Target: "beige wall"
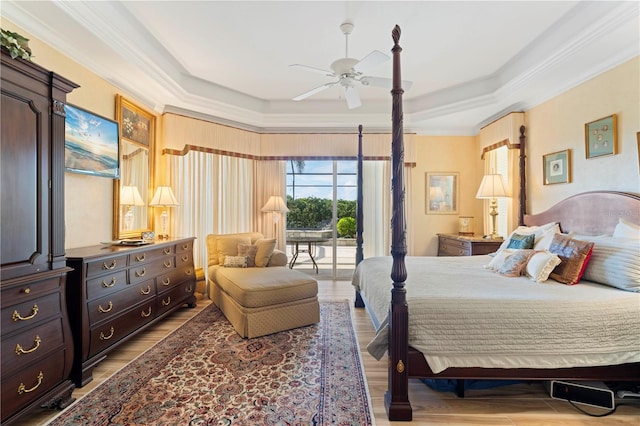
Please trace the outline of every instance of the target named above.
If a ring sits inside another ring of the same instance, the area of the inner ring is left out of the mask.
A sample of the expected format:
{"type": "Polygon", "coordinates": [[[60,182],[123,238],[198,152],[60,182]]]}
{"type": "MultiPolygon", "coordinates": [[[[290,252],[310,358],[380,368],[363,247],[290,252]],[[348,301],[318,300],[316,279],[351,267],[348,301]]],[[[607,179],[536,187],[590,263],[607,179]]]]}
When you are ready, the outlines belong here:
{"type": "Polygon", "coordinates": [[[527,147],[527,209],[529,213],[538,213],[570,195],[593,190],[612,190],[640,192],[640,180],[636,134],[640,129],[640,56],[629,61],[526,112],[525,119],[528,134],[527,147]],[[584,124],[612,114],[617,114],[618,126],[618,155],[585,159],[585,147],[584,124]],[[543,185],[543,170],[542,155],[570,148],[572,159],[572,182],[567,184],[543,185]]]}

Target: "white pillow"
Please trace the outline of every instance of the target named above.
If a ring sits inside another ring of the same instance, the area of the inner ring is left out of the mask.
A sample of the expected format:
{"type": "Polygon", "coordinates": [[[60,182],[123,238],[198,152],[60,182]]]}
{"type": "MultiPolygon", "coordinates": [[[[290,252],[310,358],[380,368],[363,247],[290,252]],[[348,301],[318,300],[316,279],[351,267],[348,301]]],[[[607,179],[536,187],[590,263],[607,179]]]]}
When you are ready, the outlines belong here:
{"type": "Polygon", "coordinates": [[[526,275],[530,277],[532,281],[543,282],[547,280],[550,274],[557,265],[561,263],[561,260],[557,254],[552,253],[547,250],[536,251],[536,252],[529,260],[526,266],[526,275]]]}
{"type": "Polygon", "coordinates": [[[582,278],[586,280],[618,288],[623,290],[635,292],[640,292],[640,240],[633,238],[601,237],[590,237],[589,240],[594,242],[594,246],[591,257],[582,278]]]}
{"type": "Polygon", "coordinates": [[[242,268],[246,268],[247,266],[247,260],[246,256],[231,256],[227,255],[225,258],[223,266],[225,267],[242,268]]]}
{"type": "Polygon", "coordinates": [[[513,253],[513,249],[504,249],[504,250],[497,252],[488,265],[485,265],[484,268],[489,269],[494,271],[498,271],[502,266],[508,257],[513,253]]]}
{"type": "Polygon", "coordinates": [[[616,226],[613,233],[613,237],[618,238],[629,238],[640,239],[640,226],[636,225],[621,218],[619,218],[619,222],[616,226]]]}
{"type": "Polygon", "coordinates": [[[508,238],[506,238],[498,249],[497,252],[504,250],[508,246],[511,236],[514,234],[526,235],[535,234],[535,239],[534,246],[539,240],[545,231],[552,229],[556,232],[560,233],[560,228],[558,222],[552,222],[539,226],[518,226],[515,230],[511,232],[508,238]]]}

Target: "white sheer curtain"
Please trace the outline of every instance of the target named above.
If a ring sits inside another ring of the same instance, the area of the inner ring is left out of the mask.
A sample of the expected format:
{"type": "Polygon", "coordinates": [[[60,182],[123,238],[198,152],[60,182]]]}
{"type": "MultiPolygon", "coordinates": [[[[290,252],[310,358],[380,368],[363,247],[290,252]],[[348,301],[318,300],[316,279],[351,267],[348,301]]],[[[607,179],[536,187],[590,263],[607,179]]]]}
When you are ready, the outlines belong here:
{"type": "Polygon", "coordinates": [[[391,168],[390,161],[363,161],[363,252],[364,258],[390,255],[390,233],[391,191],[390,172],[391,168]]]}
{"type": "Polygon", "coordinates": [[[255,189],[255,218],[256,230],[266,236],[274,236],[274,227],[277,241],[276,248],[286,252],[286,239],[285,235],[286,225],[286,213],[282,213],[275,227],[272,213],[265,213],[260,210],[273,195],[280,196],[286,202],[286,161],[266,161],[255,161],[254,187],[255,189]]]}
{"type": "Polygon", "coordinates": [[[196,268],[206,267],[206,234],[217,233],[250,232],[254,230],[255,213],[253,182],[254,177],[253,160],[196,151],[190,151],[183,156],[170,154],[169,165],[170,184],[180,205],[171,209],[170,235],[181,236],[195,236],[194,251],[194,261],[196,268]]]}

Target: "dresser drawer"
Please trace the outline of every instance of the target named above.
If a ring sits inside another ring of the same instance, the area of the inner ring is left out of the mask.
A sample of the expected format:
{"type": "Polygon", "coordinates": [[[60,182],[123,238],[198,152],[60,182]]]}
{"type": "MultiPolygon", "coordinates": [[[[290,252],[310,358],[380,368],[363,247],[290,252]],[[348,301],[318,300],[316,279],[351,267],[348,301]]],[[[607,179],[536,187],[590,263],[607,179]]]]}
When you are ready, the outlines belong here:
{"type": "Polygon", "coordinates": [[[63,338],[62,318],[57,318],[56,320],[46,322],[31,329],[26,330],[21,333],[8,337],[3,336],[1,348],[1,367],[2,375],[5,376],[16,370],[21,369],[35,360],[55,350],[59,350],[64,343],[63,338]]]}
{"type": "Polygon", "coordinates": [[[130,285],[126,289],[88,303],[89,322],[92,326],[100,322],[121,314],[132,306],[143,302],[148,299],[155,297],[155,287],[153,279],[141,283],[130,285]]]}
{"type": "Polygon", "coordinates": [[[44,280],[31,282],[20,285],[11,286],[7,288],[3,288],[0,297],[3,306],[12,305],[35,299],[42,295],[59,291],[61,281],[60,277],[55,277],[44,280]]]}
{"type": "Polygon", "coordinates": [[[136,266],[137,267],[131,267],[129,271],[129,283],[133,284],[145,281],[161,274],[171,271],[175,268],[175,257],[171,256],[166,256],[149,263],[136,266]]]}
{"type": "Polygon", "coordinates": [[[110,271],[116,271],[127,267],[127,263],[128,255],[124,254],[107,258],[103,258],[99,260],[91,261],[87,263],[87,278],[89,278],[104,274],[110,271]]]}
{"type": "Polygon", "coordinates": [[[439,255],[444,256],[467,256],[471,255],[471,246],[467,242],[461,241],[456,240],[448,238],[441,238],[439,244],[439,255]]]}
{"type": "Polygon", "coordinates": [[[194,293],[194,284],[191,282],[183,282],[183,283],[173,287],[170,291],[164,293],[158,296],[157,307],[157,311],[156,315],[158,316],[178,305],[184,304],[182,303],[194,293]]]}
{"type": "Polygon", "coordinates": [[[133,253],[129,255],[129,266],[134,266],[142,264],[164,256],[172,256],[175,251],[173,246],[169,246],[143,251],[145,252],[133,253]]]}
{"type": "Polygon", "coordinates": [[[176,244],[176,253],[191,252],[192,252],[193,244],[193,240],[191,240],[182,242],[176,244]]]}
{"type": "Polygon", "coordinates": [[[6,413],[16,412],[19,408],[24,407],[34,401],[59,384],[65,379],[64,375],[65,365],[65,353],[62,349],[46,357],[42,358],[38,361],[29,364],[25,364],[20,370],[8,377],[3,376],[1,385],[2,393],[2,412],[4,417],[6,413]]]}
{"type": "Polygon", "coordinates": [[[89,357],[93,356],[109,347],[123,338],[127,337],[131,332],[154,319],[155,315],[155,307],[156,301],[153,298],[145,303],[136,307],[121,315],[90,329],[90,344],[89,357]]]}
{"type": "Polygon", "coordinates": [[[103,297],[106,295],[122,290],[127,287],[127,274],[125,269],[120,271],[116,271],[111,274],[96,278],[87,280],[86,284],[87,288],[87,299],[90,300],[97,298],[103,297]]]}
{"type": "Polygon", "coordinates": [[[10,333],[31,327],[48,319],[61,316],[62,308],[60,293],[56,292],[51,294],[40,297],[2,309],[2,321],[1,329],[3,337],[10,333]]]}
{"type": "Polygon", "coordinates": [[[194,267],[190,264],[181,267],[160,275],[156,278],[156,282],[157,292],[159,294],[168,290],[174,286],[190,278],[195,276],[194,267]]]}
{"type": "Polygon", "coordinates": [[[183,253],[178,253],[176,256],[176,268],[180,269],[186,267],[193,266],[193,253],[191,252],[181,252],[183,253]]]}

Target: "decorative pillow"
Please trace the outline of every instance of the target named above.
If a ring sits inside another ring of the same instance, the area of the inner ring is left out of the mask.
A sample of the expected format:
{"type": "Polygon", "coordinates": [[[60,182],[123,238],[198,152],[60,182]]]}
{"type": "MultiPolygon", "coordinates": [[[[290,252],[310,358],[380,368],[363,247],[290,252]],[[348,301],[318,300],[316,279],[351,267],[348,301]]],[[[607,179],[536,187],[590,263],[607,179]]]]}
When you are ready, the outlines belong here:
{"type": "Polygon", "coordinates": [[[640,240],[632,238],[622,238],[604,237],[593,237],[588,240],[596,242],[595,243],[589,263],[582,277],[586,280],[618,288],[627,291],[640,292],[640,240]]]}
{"type": "Polygon", "coordinates": [[[242,268],[246,268],[247,266],[247,260],[246,256],[226,256],[224,262],[223,266],[225,267],[242,268]]]}
{"type": "Polygon", "coordinates": [[[502,275],[510,277],[516,277],[521,275],[525,268],[529,260],[533,255],[536,251],[529,249],[524,249],[520,250],[516,250],[509,256],[507,258],[503,264],[498,270],[497,272],[502,275]]]}
{"type": "Polygon", "coordinates": [[[504,249],[503,251],[497,252],[488,265],[483,266],[486,268],[494,271],[498,271],[502,266],[508,257],[513,254],[513,250],[509,249],[504,249]]]}
{"type": "Polygon", "coordinates": [[[571,285],[579,282],[583,274],[591,256],[594,245],[593,242],[578,240],[567,237],[560,234],[556,234],[550,246],[549,251],[558,255],[561,260],[560,264],[556,266],[550,275],[551,278],[559,282],[571,285]]]}
{"type": "MultiPolygon", "coordinates": [[[[556,233],[560,233],[559,227],[557,228],[551,228],[545,231],[541,234],[539,238],[537,236],[533,248],[536,250],[548,250],[551,244],[556,233]]],[[[561,233],[563,235],[574,239],[573,231],[568,233],[561,233]]]]}
{"type": "Polygon", "coordinates": [[[627,238],[640,239],[640,226],[627,221],[619,217],[619,222],[616,226],[613,233],[613,237],[618,238],[627,238]]]}
{"type": "Polygon", "coordinates": [[[528,262],[525,269],[526,275],[530,277],[532,281],[543,282],[547,280],[550,274],[557,265],[561,263],[561,260],[557,254],[552,253],[547,250],[537,251],[531,257],[528,262]]]}
{"type": "Polygon", "coordinates": [[[251,245],[250,237],[227,236],[218,238],[217,242],[217,246],[218,260],[219,264],[224,264],[225,258],[228,256],[238,256],[238,245],[243,244],[251,245]]]}
{"type": "Polygon", "coordinates": [[[534,234],[535,238],[534,245],[542,236],[544,232],[550,229],[555,229],[559,234],[560,230],[560,227],[558,223],[554,222],[551,222],[544,225],[536,226],[518,226],[500,246],[497,251],[500,251],[507,248],[508,245],[511,238],[514,234],[527,235],[534,234]]]}
{"type": "Polygon", "coordinates": [[[533,248],[535,239],[535,234],[524,235],[513,233],[510,238],[507,247],[509,249],[529,249],[533,248]]]}
{"type": "Polygon", "coordinates": [[[258,247],[253,245],[238,244],[238,256],[246,256],[246,261],[247,267],[256,267],[255,261],[258,247]]]}
{"type": "Polygon", "coordinates": [[[271,238],[269,239],[263,239],[257,240],[255,244],[257,248],[255,259],[255,266],[260,267],[266,267],[274,251],[276,244],[276,238],[271,238]]]}

